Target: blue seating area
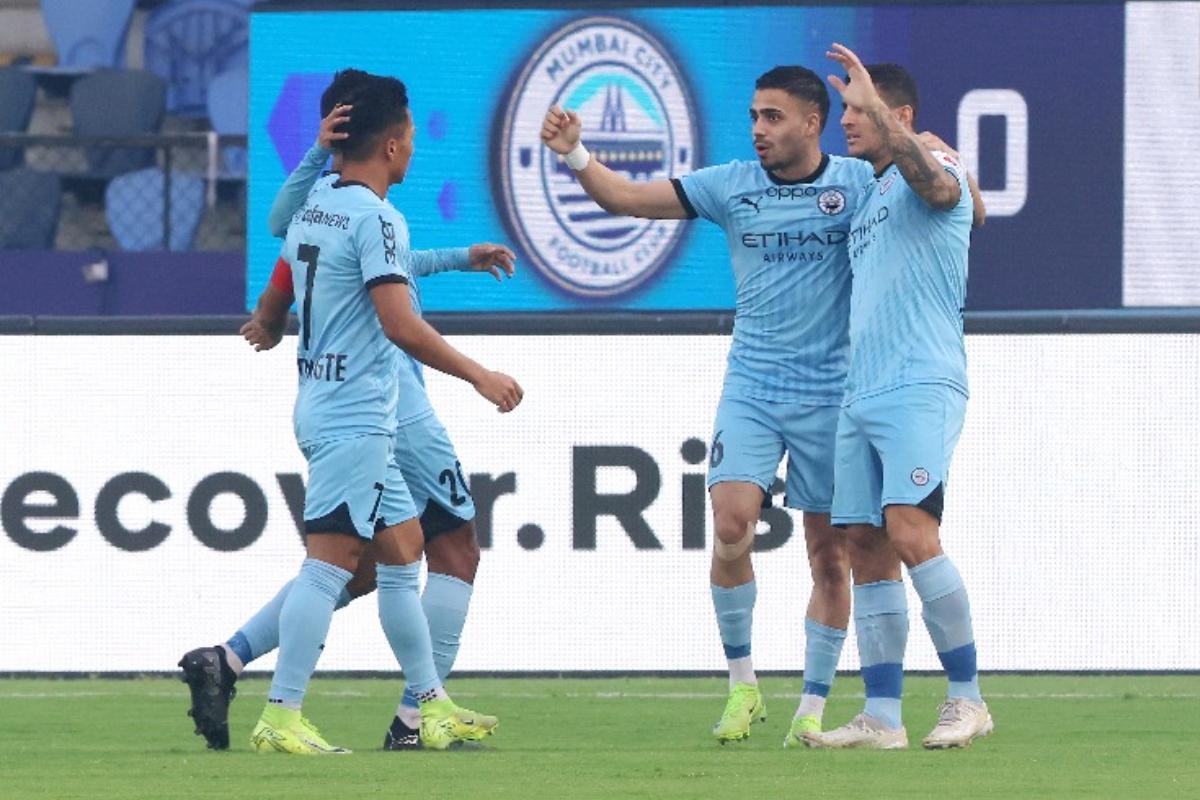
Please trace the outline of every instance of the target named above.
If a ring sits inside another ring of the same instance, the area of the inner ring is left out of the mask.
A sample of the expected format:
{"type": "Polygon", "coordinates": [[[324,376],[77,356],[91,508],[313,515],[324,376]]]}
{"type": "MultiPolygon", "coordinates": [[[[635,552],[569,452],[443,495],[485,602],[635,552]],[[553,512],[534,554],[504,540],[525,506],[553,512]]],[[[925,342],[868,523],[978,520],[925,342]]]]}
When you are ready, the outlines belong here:
{"type": "MultiPolygon", "coordinates": [[[[158,76],[145,71],[107,69],[96,72],[77,82],[71,89],[70,106],[75,134],[89,136],[102,135],[125,136],[158,132],[162,124],[165,108],[166,86],[158,76]]],[[[154,163],[155,153],[153,149],[97,149],[86,152],[91,175],[107,178],[150,166],[154,163]]]]}
{"type": "Polygon", "coordinates": [[[146,23],[145,36],[145,53],[146,67],[164,79],[168,85],[167,108],[171,113],[184,116],[203,116],[208,112],[207,97],[210,84],[217,75],[232,69],[246,67],[248,62],[249,28],[246,4],[229,0],[174,0],[152,11],[146,23]]]}
{"type": "MultiPolygon", "coordinates": [[[[240,65],[215,76],[209,84],[206,101],[208,116],[214,130],[219,134],[231,134],[246,135],[248,128],[248,104],[249,76],[246,66],[240,65]]],[[[223,166],[226,175],[232,177],[246,177],[248,154],[246,148],[232,148],[224,153],[223,166]]]]}
{"type": "Polygon", "coordinates": [[[136,0],[92,0],[88,2],[77,0],[42,0],[42,15],[58,54],[58,66],[70,70],[86,70],[98,68],[117,68],[124,65],[126,40],[136,0]]]}
{"type": "Polygon", "coordinates": [[[214,156],[210,139],[186,140],[205,132],[244,136],[247,130],[249,8],[254,0],[40,0],[41,16],[57,55],[57,65],[0,67],[0,132],[40,136],[0,147],[0,208],[0,250],[43,248],[83,249],[116,247],[130,252],[177,251],[210,247],[227,230],[240,237],[225,247],[243,248],[247,149],[222,142],[214,156]],[[74,144],[60,133],[65,129],[81,137],[152,137],[149,142],[74,144]],[[133,69],[128,59],[140,51],[144,60],[133,69]],[[132,30],[141,32],[141,47],[129,42],[132,30]],[[37,198],[37,211],[26,208],[29,198],[37,198]],[[169,198],[164,169],[171,169],[169,198]],[[63,144],[44,142],[47,133],[63,144]]]}
{"type": "Polygon", "coordinates": [[[15,250],[48,249],[52,247],[61,207],[62,191],[60,179],[55,175],[19,167],[0,173],[0,249],[15,250]]]}
{"type": "MultiPolygon", "coordinates": [[[[36,81],[27,71],[16,68],[0,68],[0,132],[9,132],[20,133],[27,130],[31,119],[36,99],[36,81]]],[[[23,152],[17,148],[0,152],[0,170],[11,169],[19,164],[23,156],[23,152]]]]}
{"type": "Polygon", "coordinates": [[[165,200],[168,196],[166,174],[162,169],[155,167],[119,175],[108,183],[105,206],[110,229],[122,249],[135,252],[158,250],[185,251],[190,249],[204,210],[204,183],[194,175],[172,174],[170,178],[170,209],[165,209],[165,200]],[[163,224],[145,224],[148,217],[163,224]],[[138,208],[138,214],[129,213],[132,208],[138,208]]]}

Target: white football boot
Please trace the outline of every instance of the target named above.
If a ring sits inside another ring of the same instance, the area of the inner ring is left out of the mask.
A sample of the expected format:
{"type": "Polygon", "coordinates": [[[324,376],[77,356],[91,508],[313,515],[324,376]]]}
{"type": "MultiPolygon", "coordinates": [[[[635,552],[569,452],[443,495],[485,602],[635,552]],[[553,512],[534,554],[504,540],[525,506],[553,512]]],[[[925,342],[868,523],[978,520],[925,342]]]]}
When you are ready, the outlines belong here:
{"type": "Polygon", "coordinates": [[[888,728],[874,718],[863,712],[844,725],[828,731],[813,731],[802,734],[806,745],[815,748],[842,749],[852,748],[885,750],[902,749],[909,747],[906,731],[903,727],[896,729],[888,728]]]}
{"type": "Polygon", "coordinates": [[[923,741],[923,746],[928,749],[960,748],[969,746],[975,739],[989,735],[994,729],[993,720],[985,703],[972,701],[964,698],[947,699],[940,707],[938,723],[923,741]]]}

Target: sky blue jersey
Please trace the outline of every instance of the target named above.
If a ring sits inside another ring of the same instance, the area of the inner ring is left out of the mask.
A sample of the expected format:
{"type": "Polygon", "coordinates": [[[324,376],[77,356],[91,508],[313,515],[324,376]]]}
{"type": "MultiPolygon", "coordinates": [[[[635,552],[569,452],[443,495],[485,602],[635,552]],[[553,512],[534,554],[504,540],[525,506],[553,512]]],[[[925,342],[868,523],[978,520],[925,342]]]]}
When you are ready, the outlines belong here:
{"type": "Polygon", "coordinates": [[[793,182],[781,181],[755,161],[737,161],[702,169],[674,181],[677,193],[689,216],[700,216],[717,224],[725,231],[736,285],[735,322],[724,389],[763,401],[840,404],[847,367],[849,310],[851,278],[847,246],[855,202],[864,183],[871,178],[871,166],[857,159],[825,155],[815,173],[793,182]]]}
{"type": "Polygon", "coordinates": [[[293,421],[299,445],[366,434],[390,434],[395,430],[398,399],[396,376],[400,367],[400,351],[384,334],[368,290],[384,282],[411,283],[407,254],[409,247],[407,225],[401,214],[364,184],[336,181],[316,188],[293,218],[281,254],[291,266],[295,299],[300,321],[297,357],[299,385],[293,421]]]}
{"type": "MultiPolygon", "coordinates": [[[[341,177],[335,173],[322,174],[331,152],[315,145],[307,153],[295,170],[291,173],[274,200],[268,219],[268,225],[274,235],[285,236],[293,222],[302,220],[304,208],[309,197],[336,183],[341,177]]],[[[397,423],[402,425],[434,413],[425,388],[422,364],[399,350],[397,423]]],[[[469,265],[469,248],[451,248],[432,250],[412,250],[406,248],[403,255],[408,259],[408,274],[417,277],[463,268],[469,265]]],[[[419,317],[422,313],[418,283],[414,281],[409,287],[413,310],[419,317]]]]}
{"type": "Polygon", "coordinates": [[[902,386],[917,384],[944,384],[967,394],[966,358],[963,334],[963,312],[966,294],[969,243],[973,206],[964,168],[950,156],[936,151],[935,156],[960,185],[960,199],[954,208],[943,211],[933,209],[911,189],[895,165],[890,165],[865,185],[853,220],[850,248],[854,284],[850,319],[851,357],[845,403],[902,386]]]}

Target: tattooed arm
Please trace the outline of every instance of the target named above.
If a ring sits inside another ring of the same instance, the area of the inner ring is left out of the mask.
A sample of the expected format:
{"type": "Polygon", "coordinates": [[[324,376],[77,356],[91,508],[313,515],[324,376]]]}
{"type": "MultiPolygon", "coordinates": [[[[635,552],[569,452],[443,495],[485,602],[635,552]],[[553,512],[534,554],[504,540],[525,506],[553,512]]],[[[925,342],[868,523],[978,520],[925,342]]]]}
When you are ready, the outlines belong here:
{"type": "Polygon", "coordinates": [[[955,176],[948,172],[938,160],[881,100],[864,108],[864,114],[876,127],[883,139],[883,147],[891,154],[891,158],[913,191],[932,207],[939,210],[948,210],[956,206],[961,196],[961,187],[955,176]]]}
{"type": "Polygon", "coordinates": [[[914,192],[935,209],[948,210],[957,204],[961,196],[961,188],[956,178],[947,172],[914,132],[908,128],[886,104],[875,87],[868,72],[856,54],[845,46],[835,43],[827,55],[845,68],[849,84],[830,74],[829,80],[841,94],[846,105],[860,111],[869,124],[874,126],[881,137],[883,153],[895,164],[914,192]]]}

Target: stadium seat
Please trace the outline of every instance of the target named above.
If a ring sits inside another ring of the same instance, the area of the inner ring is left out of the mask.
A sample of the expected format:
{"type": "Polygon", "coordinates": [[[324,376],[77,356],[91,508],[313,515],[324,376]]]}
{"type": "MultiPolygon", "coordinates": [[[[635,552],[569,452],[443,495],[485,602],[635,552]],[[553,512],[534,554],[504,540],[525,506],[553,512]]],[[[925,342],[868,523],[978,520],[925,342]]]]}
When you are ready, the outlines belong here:
{"type": "Polygon", "coordinates": [[[71,69],[113,68],[123,66],[126,37],[130,26],[135,0],[91,0],[87,3],[76,0],[42,0],[42,14],[47,29],[58,53],[58,63],[60,67],[71,69]]]}
{"type": "MultiPolygon", "coordinates": [[[[219,134],[246,134],[248,129],[248,70],[243,66],[237,66],[214,77],[210,83],[207,96],[207,110],[213,129],[219,134]]],[[[244,177],[246,173],[247,153],[245,147],[230,147],[225,150],[223,156],[225,172],[228,177],[244,177]]]]}
{"type": "MultiPolygon", "coordinates": [[[[32,114],[36,97],[36,82],[33,76],[24,70],[17,68],[2,68],[0,72],[0,132],[11,132],[22,133],[27,130],[32,114]]],[[[0,170],[9,170],[21,162],[24,152],[18,148],[1,148],[0,153],[0,170]]]]}
{"type": "Polygon", "coordinates": [[[214,76],[234,67],[248,64],[249,15],[245,4],[234,0],[172,0],[151,13],[146,23],[144,56],[146,67],[168,82],[167,108],[171,113],[182,116],[204,116],[207,111],[206,98],[209,85],[214,76]]]}
{"type": "MultiPolygon", "coordinates": [[[[101,70],[78,81],[71,89],[70,106],[75,133],[81,135],[134,135],[158,132],[164,115],[165,86],[159,77],[148,72],[129,70],[101,70]]],[[[89,148],[86,154],[91,174],[97,177],[108,177],[150,166],[155,162],[155,150],[151,148],[97,148],[89,148]]]]}
{"type": "Polygon", "coordinates": [[[52,249],[59,220],[62,192],[60,180],[56,175],[32,170],[23,167],[0,173],[0,250],[31,249],[52,249]]]}
{"type": "MultiPolygon", "coordinates": [[[[165,174],[160,168],[150,168],[118,176],[109,183],[105,195],[105,210],[110,230],[122,249],[132,251],[164,250],[164,212],[165,174]]],[[[185,251],[190,249],[203,214],[205,189],[202,179],[193,175],[172,173],[170,191],[170,251],[185,251]]]]}

